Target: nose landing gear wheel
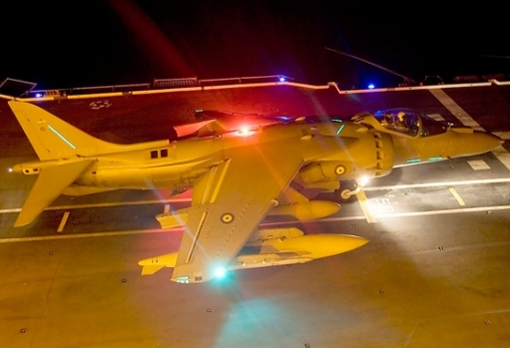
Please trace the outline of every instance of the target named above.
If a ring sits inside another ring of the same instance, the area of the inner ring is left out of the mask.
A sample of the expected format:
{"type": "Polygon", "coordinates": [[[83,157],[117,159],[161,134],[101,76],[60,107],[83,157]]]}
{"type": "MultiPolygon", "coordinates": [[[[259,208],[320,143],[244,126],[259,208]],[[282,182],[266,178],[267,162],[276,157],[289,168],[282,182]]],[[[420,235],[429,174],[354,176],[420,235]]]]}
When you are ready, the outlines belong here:
{"type": "Polygon", "coordinates": [[[343,189],[345,190],[340,190],[340,197],[341,199],[346,201],[350,199],[353,195],[351,190],[347,189],[343,189]]]}
{"type": "Polygon", "coordinates": [[[354,200],[355,195],[361,191],[362,187],[363,186],[358,184],[354,181],[349,181],[347,182],[343,182],[340,189],[336,191],[337,195],[341,201],[348,202],[354,200]]]}

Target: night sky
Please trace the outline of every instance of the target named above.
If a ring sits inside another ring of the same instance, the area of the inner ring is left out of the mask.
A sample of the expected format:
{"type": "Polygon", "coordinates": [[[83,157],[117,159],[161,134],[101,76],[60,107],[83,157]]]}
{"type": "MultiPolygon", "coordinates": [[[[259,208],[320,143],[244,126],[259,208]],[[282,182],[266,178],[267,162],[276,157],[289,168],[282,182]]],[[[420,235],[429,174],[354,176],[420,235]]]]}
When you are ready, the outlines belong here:
{"type": "Polygon", "coordinates": [[[382,2],[342,1],[187,1],[111,1],[68,2],[68,8],[54,7],[51,2],[28,3],[18,2],[10,4],[2,14],[0,22],[2,40],[0,79],[9,77],[38,82],[38,89],[149,82],[155,78],[196,77],[200,79],[283,74],[302,82],[321,84],[335,80],[342,88],[361,87],[372,81],[379,85],[396,86],[402,79],[366,64],[325,50],[326,46],[358,56],[419,81],[427,75],[440,75],[447,81],[456,75],[510,73],[510,48],[508,41],[507,11],[503,4],[490,6],[490,2],[475,6],[465,3],[459,8],[433,6],[428,2],[409,2],[404,6],[382,2]]]}

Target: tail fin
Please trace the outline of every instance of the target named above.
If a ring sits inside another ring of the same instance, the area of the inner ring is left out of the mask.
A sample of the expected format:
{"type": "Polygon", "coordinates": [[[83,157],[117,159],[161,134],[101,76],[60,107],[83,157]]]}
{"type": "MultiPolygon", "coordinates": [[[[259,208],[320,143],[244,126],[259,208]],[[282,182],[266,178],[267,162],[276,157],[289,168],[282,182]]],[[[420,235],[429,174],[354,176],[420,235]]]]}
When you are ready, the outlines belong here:
{"type": "Polygon", "coordinates": [[[126,145],[110,143],[96,138],[67,123],[43,109],[30,103],[14,101],[8,101],[9,105],[19,122],[38,156],[41,161],[48,160],[67,159],[75,156],[84,157],[149,148],[164,146],[168,144],[168,140],[157,141],[145,143],[126,145]]]}
{"type": "Polygon", "coordinates": [[[38,169],[38,178],[23,207],[15,223],[15,227],[29,224],[50,204],[79,177],[95,160],[94,156],[99,155],[161,147],[168,145],[168,140],[126,145],[109,143],[96,138],[78,129],[39,107],[25,102],[9,101],[9,105],[19,122],[38,156],[41,161],[46,161],[46,165],[38,169]]]}
{"type": "Polygon", "coordinates": [[[40,160],[52,160],[72,157],[78,155],[86,155],[95,154],[101,149],[108,147],[109,143],[104,142],[89,135],[60,119],[43,109],[29,103],[13,101],[9,101],[9,105],[30,141],[40,160]]]}

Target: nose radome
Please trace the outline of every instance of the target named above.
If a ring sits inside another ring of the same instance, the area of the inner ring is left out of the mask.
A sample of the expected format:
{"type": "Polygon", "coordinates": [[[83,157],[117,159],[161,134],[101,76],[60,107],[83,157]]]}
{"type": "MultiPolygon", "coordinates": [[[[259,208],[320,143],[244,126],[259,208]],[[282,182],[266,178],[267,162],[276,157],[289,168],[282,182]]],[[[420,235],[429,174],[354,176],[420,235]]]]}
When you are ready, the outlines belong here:
{"type": "Polygon", "coordinates": [[[504,143],[502,139],[497,136],[490,133],[480,132],[474,132],[475,139],[473,141],[473,146],[480,151],[476,152],[480,154],[483,153],[488,152],[494,149],[504,143]]]}
{"type": "Polygon", "coordinates": [[[491,135],[494,139],[494,141],[497,141],[498,145],[494,146],[496,147],[503,144],[504,142],[504,140],[498,136],[489,133],[489,135],[491,135]]]}
{"type": "Polygon", "coordinates": [[[462,132],[458,136],[458,144],[454,148],[453,152],[448,156],[453,158],[458,157],[470,156],[482,154],[490,151],[496,148],[502,144],[503,140],[496,136],[492,134],[484,132],[478,131],[467,133],[462,132]]]}

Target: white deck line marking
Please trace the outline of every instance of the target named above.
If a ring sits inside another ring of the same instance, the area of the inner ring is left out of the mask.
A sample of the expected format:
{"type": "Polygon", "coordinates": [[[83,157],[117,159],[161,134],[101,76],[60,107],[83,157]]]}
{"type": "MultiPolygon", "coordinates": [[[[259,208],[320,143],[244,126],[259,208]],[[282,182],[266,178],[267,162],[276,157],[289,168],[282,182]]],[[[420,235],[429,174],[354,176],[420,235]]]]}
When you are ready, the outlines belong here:
{"type": "Polygon", "coordinates": [[[454,247],[450,247],[439,250],[437,248],[433,249],[417,251],[411,251],[407,252],[407,251],[396,253],[403,255],[416,255],[431,254],[435,254],[451,252],[465,251],[470,250],[474,250],[486,248],[506,247],[510,244],[510,240],[505,242],[483,243],[468,245],[454,247]]]}
{"type": "MultiPolygon", "coordinates": [[[[492,314],[510,313],[510,309],[501,309],[499,310],[493,310],[477,313],[467,314],[463,316],[465,317],[480,316],[484,316],[492,314]]],[[[495,245],[498,246],[500,245],[495,245]]]]}
{"type": "Polygon", "coordinates": [[[464,206],[465,206],[465,203],[461,197],[458,193],[453,187],[449,187],[449,190],[451,193],[455,198],[459,204],[459,205],[464,206]]]}
{"type": "Polygon", "coordinates": [[[431,114],[427,114],[427,116],[437,121],[445,121],[442,115],[441,115],[437,113],[433,113],[431,114]]]}
{"type": "Polygon", "coordinates": [[[13,213],[19,213],[21,210],[21,208],[11,208],[7,209],[0,209],[0,213],[2,214],[13,213]]]}
{"type": "Polygon", "coordinates": [[[50,240],[71,239],[86,238],[99,237],[120,236],[135,235],[140,234],[161,233],[165,233],[174,232],[178,229],[149,229],[145,230],[122,231],[102,232],[89,233],[75,234],[63,234],[47,236],[34,236],[30,237],[8,238],[4,238],[0,239],[0,243],[21,242],[44,241],[50,240]]]}
{"type": "Polygon", "coordinates": [[[491,169],[489,165],[483,160],[479,159],[481,160],[468,160],[467,162],[474,171],[489,170],[491,169]]]}
{"type": "Polygon", "coordinates": [[[371,212],[370,207],[369,207],[367,198],[363,190],[360,190],[360,192],[356,194],[357,199],[361,209],[362,210],[367,222],[370,223],[377,223],[377,219],[375,218],[371,212]]]}
{"type": "Polygon", "coordinates": [[[64,228],[70,214],[69,210],[68,212],[67,210],[64,214],[60,224],[57,230],[58,233],[62,232],[64,228]]]}
{"type": "Polygon", "coordinates": [[[510,153],[508,153],[508,151],[500,145],[492,151],[492,152],[496,158],[497,158],[501,161],[504,166],[510,170],[510,153]]]}
{"type": "Polygon", "coordinates": [[[439,102],[445,106],[463,125],[468,126],[476,130],[481,131],[486,131],[464,110],[450,97],[441,89],[436,89],[434,90],[430,90],[430,92],[433,96],[437,98],[439,102]]]}
{"type": "Polygon", "coordinates": [[[386,186],[364,187],[364,191],[392,190],[397,190],[419,188],[442,187],[456,186],[469,185],[483,185],[503,183],[510,183],[510,178],[498,178],[494,179],[489,179],[471,180],[461,181],[439,182],[411,184],[396,185],[386,186]]]}
{"type": "MultiPolygon", "coordinates": [[[[10,238],[0,238],[0,243],[26,242],[54,240],[61,239],[71,239],[99,237],[124,236],[142,234],[161,233],[182,232],[183,228],[179,226],[178,228],[168,229],[151,229],[143,230],[123,231],[101,232],[77,234],[72,234],[45,236],[10,238]]],[[[452,214],[467,213],[489,211],[510,210],[510,205],[504,205],[502,206],[492,206],[465,208],[449,209],[419,212],[407,212],[401,213],[379,214],[375,216],[378,218],[390,218],[409,217],[452,214]]],[[[327,222],[331,222],[355,220],[364,220],[365,216],[349,216],[347,217],[337,217],[321,219],[320,221],[327,222]]],[[[288,225],[295,224],[295,221],[281,221],[283,222],[267,223],[260,224],[262,227],[288,225]]],[[[310,220],[310,222],[317,221],[315,220],[310,220]]]]}
{"type": "MultiPolygon", "coordinates": [[[[137,205],[156,204],[165,202],[170,203],[180,203],[191,202],[191,198],[182,198],[174,199],[162,201],[158,199],[154,200],[135,201],[129,202],[126,201],[120,202],[96,203],[92,204],[65,205],[57,206],[51,206],[46,208],[45,211],[56,210],[70,209],[99,208],[111,207],[124,206],[137,205]]],[[[13,213],[20,212],[22,208],[10,208],[8,209],[0,209],[0,214],[5,213],[13,213]]]]}
{"type": "MultiPolygon", "coordinates": [[[[510,178],[496,178],[494,179],[486,179],[461,181],[439,182],[427,183],[409,184],[385,186],[364,187],[362,191],[395,190],[436,187],[442,187],[468,185],[485,185],[503,183],[510,183],[510,178]]],[[[191,198],[178,198],[176,199],[170,199],[162,201],[158,199],[152,200],[135,201],[129,202],[128,201],[116,202],[71,205],[53,206],[47,207],[45,211],[82,209],[91,208],[99,208],[110,207],[127,206],[153,204],[170,203],[184,203],[191,202],[191,198]]],[[[0,214],[15,213],[19,213],[22,208],[8,208],[4,209],[0,209],[0,214]]]]}
{"type": "Polygon", "coordinates": [[[385,218],[412,217],[417,216],[443,215],[448,214],[467,213],[487,211],[510,210],[510,205],[504,205],[500,206],[490,206],[480,207],[464,208],[448,209],[428,211],[418,212],[408,212],[400,213],[384,214],[380,214],[376,215],[378,219],[385,218]]]}
{"type": "Polygon", "coordinates": [[[495,132],[491,133],[499,137],[504,140],[510,140],[510,132],[495,132]]]}
{"type": "MultiPolygon", "coordinates": [[[[432,90],[431,88],[430,92],[433,96],[437,98],[439,102],[445,106],[454,116],[458,118],[463,125],[468,126],[475,130],[482,131],[486,131],[464,110],[451,98],[441,89],[432,90]]],[[[510,170],[510,155],[501,145],[492,151],[492,152],[496,158],[498,158],[507,169],[510,170]]]]}

